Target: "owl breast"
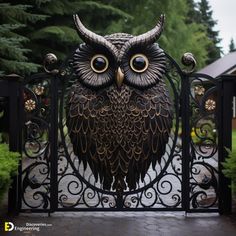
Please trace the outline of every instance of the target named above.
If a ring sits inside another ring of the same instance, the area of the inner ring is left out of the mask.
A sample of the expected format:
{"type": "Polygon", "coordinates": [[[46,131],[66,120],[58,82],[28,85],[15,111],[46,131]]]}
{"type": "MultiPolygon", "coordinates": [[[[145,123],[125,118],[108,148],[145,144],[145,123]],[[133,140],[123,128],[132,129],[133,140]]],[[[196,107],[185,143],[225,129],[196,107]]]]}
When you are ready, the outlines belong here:
{"type": "Polygon", "coordinates": [[[171,103],[164,83],[160,82],[158,85],[145,91],[142,91],[123,85],[119,90],[115,85],[98,92],[93,91],[84,87],[80,84],[74,85],[69,96],[67,111],[67,124],[74,152],[77,156],[84,164],[85,168],[89,165],[94,175],[96,180],[100,179],[104,189],[110,189],[111,187],[116,190],[122,191],[128,187],[134,190],[139,180],[143,181],[146,173],[152,163],[155,169],[156,161],[160,161],[165,151],[165,146],[168,141],[169,134],[172,124],[171,103]]]}

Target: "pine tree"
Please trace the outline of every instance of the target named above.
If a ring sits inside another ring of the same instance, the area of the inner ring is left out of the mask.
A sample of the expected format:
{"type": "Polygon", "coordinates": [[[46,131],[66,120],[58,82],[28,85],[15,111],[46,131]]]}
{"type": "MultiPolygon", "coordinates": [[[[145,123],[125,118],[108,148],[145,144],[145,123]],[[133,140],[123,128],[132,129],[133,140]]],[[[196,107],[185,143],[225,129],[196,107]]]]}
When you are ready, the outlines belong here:
{"type": "Polygon", "coordinates": [[[213,15],[213,11],[211,9],[207,0],[201,0],[198,4],[200,15],[199,21],[204,25],[207,31],[207,35],[211,42],[211,43],[208,47],[208,58],[207,63],[210,63],[214,61],[219,58],[220,58],[221,51],[221,47],[219,46],[218,46],[221,41],[221,39],[219,37],[219,31],[214,30],[214,28],[217,23],[213,18],[212,13],[213,15]]]}
{"type": "MultiPolygon", "coordinates": [[[[207,59],[209,47],[212,43],[206,35],[206,29],[196,20],[201,17],[189,17],[192,15],[191,11],[198,14],[193,1],[187,0],[168,0],[164,1],[158,0],[149,0],[145,1],[137,0],[93,0],[95,1],[83,0],[11,0],[11,5],[22,5],[27,6],[25,19],[17,19],[21,24],[25,24],[28,26],[10,30],[16,34],[21,35],[25,41],[20,43],[28,49],[23,54],[33,63],[41,64],[45,54],[49,52],[55,53],[59,59],[63,60],[72,53],[74,48],[81,42],[76,32],[72,17],[73,13],[78,13],[83,22],[89,29],[102,35],[118,32],[126,32],[134,35],[143,33],[149,30],[155,25],[160,14],[166,13],[166,22],[164,31],[159,41],[162,48],[176,59],[180,59],[183,53],[187,51],[192,51],[195,55],[197,59],[199,67],[204,66],[207,59]],[[27,19],[28,16],[40,16],[40,19],[27,19]]],[[[10,22],[4,22],[5,25],[10,22]]],[[[9,39],[10,35],[5,37],[9,39]]]]}
{"type": "Polygon", "coordinates": [[[199,18],[200,14],[197,8],[197,3],[193,0],[186,0],[188,8],[188,11],[186,19],[186,23],[188,24],[195,23],[199,22],[199,18]]]}
{"type": "MultiPolygon", "coordinates": [[[[32,6],[31,11],[34,14],[41,14],[49,17],[45,21],[41,21],[36,25],[29,25],[30,27],[23,33],[31,39],[28,45],[33,52],[32,59],[35,63],[41,63],[46,53],[53,52],[61,60],[63,60],[72,53],[73,49],[81,42],[77,34],[73,21],[72,14],[78,13],[84,24],[90,29],[100,34],[103,34],[108,26],[121,18],[127,18],[131,17],[123,11],[108,4],[102,3],[98,1],[74,0],[70,1],[66,0],[30,0],[32,6]]],[[[26,4],[29,0],[13,0],[15,3],[20,2],[26,4]]]]}
{"type": "Polygon", "coordinates": [[[28,54],[31,51],[27,48],[25,48],[25,44],[30,40],[18,32],[22,29],[26,27],[25,23],[30,22],[34,23],[43,17],[39,15],[30,14],[27,10],[31,7],[28,5],[24,5],[20,4],[14,5],[7,3],[0,3],[0,19],[1,23],[0,28],[0,43],[1,47],[0,54],[0,74],[5,74],[14,73],[23,75],[28,73],[37,71],[38,65],[34,63],[29,62],[28,54]]]}
{"type": "Polygon", "coordinates": [[[235,52],[236,50],[235,44],[233,39],[232,37],[229,45],[229,52],[235,52]]]}
{"type": "MultiPolygon", "coordinates": [[[[185,52],[190,51],[196,56],[198,63],[198,67],[200,68],[206,64],[207,56],[207,49],[210,43],[209,39],[207,38],[205,29],[201,24],[196,22],[192,23],[186,23],[188,18],[189,10],[186,0],[165,0],[167,1],[155,0],[156,1],[151,0],[143,1],[139,0],[132,3],[129,8],[127,5],[124,6],[127,13],[132,14],[133,18],[123,25],[123,29],[124,31],[135,35],[143,33],[151,29],[157,22],[159,15],[164,13],[166,16],[166,20],[164,30],[161,37],[159,41],[161,47],[172,56],[180,63],[180,59],[185,52]]],[[[113,0],[112,2],[119,2],[116,6],[122,7],[122,3],[125,1],[118,1],[113,0]]],[[[126,3],[131,1],[126,1],[125,5],[126,3]]],[[[124,10],[123,8],[120,9],[124,10]]]]}

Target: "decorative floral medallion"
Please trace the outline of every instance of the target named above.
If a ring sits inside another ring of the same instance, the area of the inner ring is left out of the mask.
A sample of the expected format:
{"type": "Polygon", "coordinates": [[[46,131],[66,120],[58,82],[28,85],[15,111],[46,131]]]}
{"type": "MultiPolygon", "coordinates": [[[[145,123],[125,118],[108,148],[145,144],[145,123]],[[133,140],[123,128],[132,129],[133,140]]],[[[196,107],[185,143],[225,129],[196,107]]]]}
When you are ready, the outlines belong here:
{"type": "Polygon", "coordinates": [[[43,94],[44,92],[44,87],[39,85],[34,89],[35,94],[39,96],[43,94]]]}
{"type": "Polygon", "coordinates": [[[195,86],[194,90],[195,94],[200,96],[204,95],[205,92],[205,88],[203,86],[197,85],[199,86],[195,86]]]}
{"type": "Polygon", "coordinates": [[[215,110],[216,106],[216,102],[212,99],[208,99],[205,103],[205,108],[206,110],[211,111],[215,110]]]}
{"type": "Polygon", "coordinates": [[[36,102],[34,100],[30,99],[26,101],[25,104],[25,109],[30,112],[31,111],[35,110],[36,106],[36,102]]]}

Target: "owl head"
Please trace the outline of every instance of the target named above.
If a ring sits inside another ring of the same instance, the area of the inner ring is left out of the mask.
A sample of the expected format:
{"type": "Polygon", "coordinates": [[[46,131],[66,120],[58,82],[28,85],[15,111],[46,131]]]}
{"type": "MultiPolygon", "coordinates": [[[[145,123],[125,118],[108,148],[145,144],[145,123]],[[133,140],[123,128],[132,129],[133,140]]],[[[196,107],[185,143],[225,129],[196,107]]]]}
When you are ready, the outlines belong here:
{"type": "Polygon", "coordinates": [[[115,84],[119,88],[123,85],[127,85],[142,90],[155,86],[160,80],[165,72],[165,55],[163,51],[156,42],[159,38],[163,29],[165,17],[161,15],[160,19],[155,27],[151,30],[143,34],[137,36],[133,36],[129,34],[122,33],[118,33],[106,36],[101,36],[87,29],[82,23],[78,16],[79,15],[74,15],[74,19],[78,34],[84,43],[80,44],[78,49],[75,51],[73,59],[73,66],[75,73],[78,77],[78,81],[91,89],[101,89],[115,84]]]}

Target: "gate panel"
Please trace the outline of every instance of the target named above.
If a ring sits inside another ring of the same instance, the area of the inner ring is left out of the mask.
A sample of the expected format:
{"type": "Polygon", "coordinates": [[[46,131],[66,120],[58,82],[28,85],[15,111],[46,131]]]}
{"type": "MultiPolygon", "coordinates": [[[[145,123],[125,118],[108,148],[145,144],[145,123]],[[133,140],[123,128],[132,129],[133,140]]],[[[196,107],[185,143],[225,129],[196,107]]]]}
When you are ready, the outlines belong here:
{"type": "Polygon", "coordinates": [[[143,182],[140,181],[137,188],[133,190],[128,189],[121,194],[113,190],[108,191],[102,189],[102,184],[98,179],[97,183],[89,166],[85,166],[74,153],[66,124],[66,113],[65,111],[68,92],[72,84],[76,83],[73,73],[66,67],[61,70],[66,71],[62,77],[62,89],[60,93],[59,119],[60,143],[58,153],[58,208],[61,210],[94,210],[98,209],[109,210],[126,210],[157,209],[164,210],[162,209],[182,210],[182,147],[180,133],[181,122],[179,118],[180,104],[181,78],[181,71],[177,64],[171,58],[167,56],[168,64],[168,68],[165,77],[165,81],[171,94],[172,104],[174,112],[174,116],[172,128],[168,143],[166,146],[166,153],[162,158],[160,164],[158,162],[154,168],[150,166],[143,182]]]}
{"type": "Polygon", "coordinates": [[[204,211],[211,211],[218,210],[218,196],[219,188],[218,184],[219,180],[219,155],[218,150],[219,118],[219,106],[218,102],[219,96],[219,81],[206,75],[200,74],[193,74],[190,79],[190,133],[190,151],[189,156],[190,162],[189,166],[190,168],[189,172],[190,196],[190,211],[200,211],[204,209],[204,211]]]}
{"type": "Polygon", "coordinates": [[[127,189],[121,193],[115,190],[104,190],[100,178],[96,181],[89,165],[85,165],[74,153],[66,122],[66,109],[69,90],[76,80],[70,61],[64,65],[58,70],[46,71],[47,73],[34,75],[26,81],[23,92],[24,106],[22,177],[21,188],[21,211],[35,211],[52,212],[57,210],[62,211],[77,211],[102,210],[106,211],[117,210],[159,210],[184,211],[188,212],[197,211],[218,211],[219,186],[218,167],[219,160],[218,155],[218,130],[219,126],[217,101],[219,94],[219,85],[217,81],[209,76],[189,73],[180,69],[178,65],[170,56],[166,55],[167,67],[164,79],[171,97],[173,112],[173,122],[165,153],[161,159],[154,167],[150,166],[143,181],[139,181],[136,190],[127,189]]]}
{"type": "MultiPolygon", "coordinates": [[[[52,143],[53,139],[57,138],[53,132],[53,124],[57,123],[55,118],[52,115],[56,107],[53,98],[57,93],[52,94],[52,77],[48,74],[41,73],[43,74],[38,74],[31,77],[26,81],[23,91],[23,104],[24,108],[23,113],[23,125],[22,129],[23,133],[22,152],[22,166],[21,177],[22,181],[21,186],[21,210],[34,211],[35,209],[43,211],[50,211],[51,207],[51,201],[52,195],[51,191],[52,187],[52,174],[51,176],[53,148],[54,143],[52,143]]],[[[53,186],[56,186],[55,182],[53,186]]]]}

